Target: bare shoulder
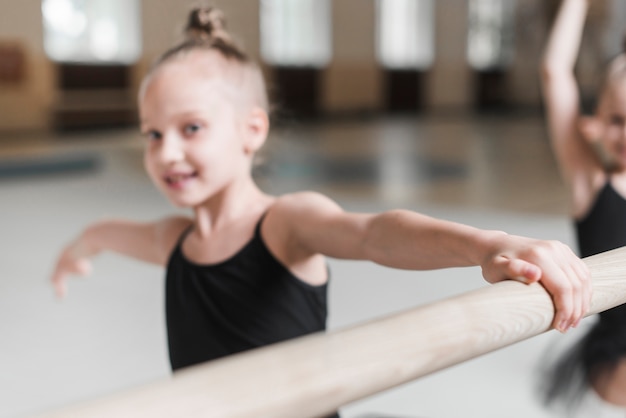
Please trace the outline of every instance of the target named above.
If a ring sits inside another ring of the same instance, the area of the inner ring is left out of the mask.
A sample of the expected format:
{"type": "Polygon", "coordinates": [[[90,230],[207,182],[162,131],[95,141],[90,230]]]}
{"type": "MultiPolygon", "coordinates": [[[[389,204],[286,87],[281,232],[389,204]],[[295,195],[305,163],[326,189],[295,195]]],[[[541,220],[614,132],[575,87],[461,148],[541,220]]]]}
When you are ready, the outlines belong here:
{"type": "Polygon", "coordinates": [[[306,231],[315,231],[326,225],[331,224],[331,220],[335,219],[344,212],[333,200],[322,194],[310,191],[304,191],[283,195],[277,198],[269,209],[262,227],[262,232],[265,239],[276,247],[285,246],[285,251],[293,251],[302,245],[302,235],[308,235],[306,231]]]}
{"type": "Polygon", "coordinates": [[[279,214],[282,216],[295,216],[312,215],[320,213],[341,211],[340,206],[330,198],[320,193],[312,191],[304,191],[283,195],[278,197],[270,208],[269,211],[275,214],[279,214]]]}
{"type": "Polygon", "coordinates": [[[283,195],[275,199],[269,208],[261,228],[261,233],[266,244],[271,253],[290,271],[297,277],[306,282],[313,285],[320,285],[327,281],[327,270],[323,254],[315,248],[314,241],[311,237],[321,233],[327,226],[333,224],[328,220],[337,218],[337,214],[342,213],[340,207],[331,199],[319,193],[307,191],[283,195]]]}

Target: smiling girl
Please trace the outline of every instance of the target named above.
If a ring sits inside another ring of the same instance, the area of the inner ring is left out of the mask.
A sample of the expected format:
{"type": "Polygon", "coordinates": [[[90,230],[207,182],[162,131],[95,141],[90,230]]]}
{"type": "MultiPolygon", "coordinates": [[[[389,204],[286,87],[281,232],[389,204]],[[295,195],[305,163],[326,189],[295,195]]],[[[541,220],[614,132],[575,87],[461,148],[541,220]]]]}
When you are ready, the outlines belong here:
{"type": "Polygon", "coordinates": [[[588,309],[590,298],[590,276],[584,263],[564,244],[509,235],[500,231],[490,231],[436,219],[406,210],[394,210],[378,214],[345,212],[333,200],[314,192],[301,192],[272,197],[258,188],[251,175],[253,157],[268,137],[268,102],[260,69],[231,40],[218,9],[196,9],[190,15],[187,40],[164,54],[142,82],[139,97],[141,129],[145,137],[145,166],[153,182],[174,205],[191,209],[194,216],[169,218],[143,223],[109,220],[92,224],[62,252],[51,279],[59,295],[64,295],[67,276],[89,272],[89,259],[102,251],[111,251],[166,267],[166,314],[170,359],[173,370],[326,329],[328,268],[325,257],[372,261],[395,268],[420,270],[480,265],[485,279],[491,283],[512,278],[528,283],[540,281],[553,297],[556,309],[554,326],[563,332],[578,323],[588,309]]]}

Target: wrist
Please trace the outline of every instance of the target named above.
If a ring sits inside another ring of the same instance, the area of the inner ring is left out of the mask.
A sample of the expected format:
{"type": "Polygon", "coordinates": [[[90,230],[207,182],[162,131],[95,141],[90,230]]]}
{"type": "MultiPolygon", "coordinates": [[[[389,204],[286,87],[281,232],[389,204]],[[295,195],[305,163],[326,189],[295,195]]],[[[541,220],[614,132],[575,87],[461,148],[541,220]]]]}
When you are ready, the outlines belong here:
{"type": "Polygon", "coordinates": [[[473,254],[473,258],[472,260],[474,264],[482,266],[486,261],[503,248],[505,239],[509,236],[506,232],[498,230],[486,230],[481,232],[474,247],[476,250],[473,254]]]}
{"type": "Polygon", "coordinates": [[[80,258],[90,257],[95,255],[102,250],[96,245],[97,229],[96,225],[86,228],[74,242],[72,245],[72,253],[75,257],[80,258]]]}

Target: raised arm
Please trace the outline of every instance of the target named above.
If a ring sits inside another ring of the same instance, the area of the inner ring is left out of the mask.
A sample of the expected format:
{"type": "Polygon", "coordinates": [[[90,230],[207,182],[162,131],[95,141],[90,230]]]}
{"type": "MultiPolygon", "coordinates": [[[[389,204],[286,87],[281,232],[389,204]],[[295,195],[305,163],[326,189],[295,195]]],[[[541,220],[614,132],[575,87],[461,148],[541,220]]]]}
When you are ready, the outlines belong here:
{"type": "Polygon", "coordinates": [[[419,270],[469,266],[481,266],[484,278],[491,283],[507,279],[514,279],[529,283],[540,281],[552,296],[557,310],[553,327],[563,331],[576,325],[588,309],[591,295],[589,273],[584,263],[564,244],[554,241],[546,241],[510,235],[500,231],[488,231],[457,223],[437,219],[407,210],[396,210],[375,214],[357,214],[345,212],[333,202],[325,197],[312,193],[300,193],[279,200],[269,214],[267,221],[279,236],[283,236],[294,259],[320,253],[331,257],[347,259],[366,259],[384,265],[396,268],[419,270]]]}
{"type": "Polygon", "coordinates": [[[574,69],[579,51],[585,20],[589,6],[589,0],[563,0],[548,39],[541,65],[541,79],[543,96],[547,112],[548,128],[551,141],[564,180],[570,185],[578,171],[583,168],[588,155],[585,144],[581,139],[578,129],[578,125],[580,114],[580,97],[574,73],[574,69]]]}
{"type": "Polygon", "coordinates": [[[190,224],[190,220],[182,217],[171,217],[156,222],[142,223],[124,220],[111,220],[103,221],[93,224],[84,230],[75,240],[65,247],[58,259],[51,278],[53,285],[58,296],[63,297],[66,292],[66,278],[71,275],[88,275],[91,271],[91,264],[90,259],[101,252],[110,251],[143,261],[160,265],[165,265],[169,254],[177,239],[185,228],[190,224]]]}

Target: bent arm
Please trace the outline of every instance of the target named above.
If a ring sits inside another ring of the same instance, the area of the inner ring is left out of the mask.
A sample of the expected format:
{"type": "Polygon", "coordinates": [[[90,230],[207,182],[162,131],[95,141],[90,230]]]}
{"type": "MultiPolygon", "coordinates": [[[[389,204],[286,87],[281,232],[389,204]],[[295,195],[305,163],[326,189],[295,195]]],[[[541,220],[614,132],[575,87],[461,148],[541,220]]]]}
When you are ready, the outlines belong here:
{"type": "Polygon", "coordinates": [[[168,218],[160,221],[148,223],[141,223],[125,220],[109,220],[98,222],[86,228],[73,245],[77,256],[90,257],[104,251],[109,251],[147,262],[159,265],[165,265],[169,253],[182,229],[190,222],[184,218],[168,218]]]}
{"type": "Polygon", "coordinates": [[[547,43],[541,65],[541,85],[547,112],[548,129],[551,142],[564,180],[570,183],[576,173],[583,165],[586,153],[586,144],[581,140],[577,125],[580,115],[580,97],[574,71],[582,37],[586,15],[589,5],[589,0],[564,0],[561,5],[547,43]]]}
{"type": "Polygon", "coordinates": [[[548,73],[553,74],[573,74],[581,42],[587,11],[589,7],[589,0],[564,0],[561,4],[560,8],[552,27],[544,53],[542,64],[542,68],[548,73]]]}
{"type": "Polygon", "coordinates": [[[150,223],[141,223],[124,220],[108,220],[95,223],[86,228],[75,240],[65,247],[58,259],[51,279],[58,295],[63,296],[66,291],[65,279],[71,275],[86,275],[90,273],[91,269],[90,259],[100,253],[106,251],[113,252],[143,261],[165,266],[170,252],[183,230],[190,224],[190,220],[180,217],[173,217],[150,223]]]}

